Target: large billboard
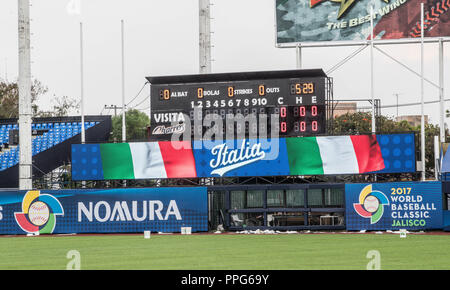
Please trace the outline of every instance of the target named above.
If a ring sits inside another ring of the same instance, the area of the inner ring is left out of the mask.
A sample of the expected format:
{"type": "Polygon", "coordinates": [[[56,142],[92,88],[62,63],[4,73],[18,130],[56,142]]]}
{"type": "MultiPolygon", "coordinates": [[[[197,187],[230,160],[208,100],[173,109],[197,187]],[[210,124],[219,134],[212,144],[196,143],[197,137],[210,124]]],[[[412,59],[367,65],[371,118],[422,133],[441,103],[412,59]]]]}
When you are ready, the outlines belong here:
{"type": "Polygon", "coordinates": [[[450,0],[426,0],[422,1],[416,0],[276,0],[277,45],[284,45],[298,43],[307,44],[313,42],[322,42],[327,45],[333,42],[346,41],[360,42],[370,39],[371,33],[371,5],[373,9],[374,39],[392,40],[420,38],[420,28],[421,14],[420,3],[424,2],[424,37],[445,37],[450,36],[450,0]]]}
{"type": "Polygon", "coordinates": [[[0,234],[59,234],[82,233],[109,233],[113,232],[134,233],[147,231],[158,232],[180,232],[182,227],[191,227],[192,232],[208,231],[207,189],[205,187],[179,188],[138,188],[116,189],[64,190],[40,190],[3,192],[0,196],[0,234]]]}
{"type": "Polygon", "coordinates": [[[346,214],[346,224],[347,230],[396,230],[400,229],[415,230],[442,229],[443,223],[442,190],[442,186],[441,182],[399,182],[395,183],[353,184],[345,184],[346,214]]]}
{"type": "Polygon", "coordinates": [[[241,139],[208,141],[200,140],[192,141],[170,141],[127,143],[89,144],[72,144],[72,180],[111,180],[134,179],[170,178],[223,177],[313,175],[362,174],[375,173],[408,173],[416,171],[415,150],[415,135],[412,133],[402,134],[359,135],[335,136],[300,137],[265,139],[241,139]]]}

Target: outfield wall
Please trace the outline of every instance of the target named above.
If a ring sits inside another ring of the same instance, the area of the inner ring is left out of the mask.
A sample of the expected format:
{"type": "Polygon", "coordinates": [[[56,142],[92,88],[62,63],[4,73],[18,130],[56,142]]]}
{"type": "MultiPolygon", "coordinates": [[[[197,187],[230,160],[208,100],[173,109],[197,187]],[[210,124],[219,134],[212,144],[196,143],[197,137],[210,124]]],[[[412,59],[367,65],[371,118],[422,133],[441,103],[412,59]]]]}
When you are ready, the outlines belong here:
{"type": "Polygon", "coordinates": [[[225,206],[225,224],[232,230],[254,229],[258,228],[280,230],[344,230],[354,231],[395,230],[404,229],[416,231],[427,230],[442,230],[444,225],[444,214],[442,186],[442,182],[394,182],[390,183],[332,184],[319,183],[315,184],[291,184],[234,186],[216,187],[214,190],[222,193],[225,206]]]}
{"type": "Polygon", "coordinates": [[[215,226],[207,227],[212,217],[220,211],[221,221],[229,230],[255,229],[300,230],[348,230],[352,231],[369,230],[441,230],[446,224],[444,217],[442,182],[395,182],[394,183],[340,184],[243,185],[199,187],[134,188],[69,190],[15,191],[5,191],[0,194],[0,235],[11,235],[32,233],[47,234],[90,233],[137,233],[146,231],[170,233],[180,232],[182,227],[191,227],[193,232],[205,232],[209,230],[216,230],[215,226]],[[222,206],[215,206],[213,195],[222,195],[222,206]]]}
{"type": "Polygon", "coordinates": [[[191,227],[193,232],[208,231],[207,192],[206,187],[196,187],[194,188],[141,188],[93,190],[53,190],[2,192],[0,196],[0,234],[17,234],[38,233],[42,234],[83,233],[111,233],[142,232],[146,231],[159,232],[180,232],[181,227],[191,227]]]}

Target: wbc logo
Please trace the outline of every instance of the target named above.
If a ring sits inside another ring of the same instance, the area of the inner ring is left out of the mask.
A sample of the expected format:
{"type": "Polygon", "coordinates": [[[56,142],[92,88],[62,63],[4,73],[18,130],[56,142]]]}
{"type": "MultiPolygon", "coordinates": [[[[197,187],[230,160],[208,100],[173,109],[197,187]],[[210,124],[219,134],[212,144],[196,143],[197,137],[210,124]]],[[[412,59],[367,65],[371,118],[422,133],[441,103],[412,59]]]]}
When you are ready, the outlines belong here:
{"type": "Polygon", "coordinates": [[[51,195],[47,194],[41,194],[40,191],[28,191],[25,195],[22,202],[22,212],[18,212],[14,213],[15,219],[21,229],[28,233],[51,234],[55,228],[57,215],[64,215],[64,211],[59,201],[51,195]]]}
{"type": "Polygon", "coordinates": [[[370,184],[363,188],[360,193],[359,198],[359,203],[354,203],[354,209],[361,217],[370,219],[371,224],[375,224],[382,218],[384,211],[384,206],[389,204],[389,200],[383,192],[372,189],[372,185],[370,184]]]}

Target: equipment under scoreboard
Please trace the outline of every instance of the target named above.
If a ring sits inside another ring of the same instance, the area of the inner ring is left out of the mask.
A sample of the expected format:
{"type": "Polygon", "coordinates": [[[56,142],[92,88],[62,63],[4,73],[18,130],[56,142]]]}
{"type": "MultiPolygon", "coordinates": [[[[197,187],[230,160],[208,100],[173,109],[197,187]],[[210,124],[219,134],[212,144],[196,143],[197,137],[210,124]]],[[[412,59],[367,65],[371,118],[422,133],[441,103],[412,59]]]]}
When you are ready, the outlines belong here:
{"type": "Polygon", "coordinates": [[[215,133],[212,138],[231,136],[235,138],[241,136],[270,136],[274,133],[281,137],[306,136],[323,135],[327,133],[327,104],[330,98],[331,82],[322,70],[293,70],[287,71],[256,72],[152,77],[147,78],[151,86],[151,125],[149,129],[149,140],[171,140],[173,134],[181,134],[180,140],[188,136],[194,141],[210,135],[212,129],[215,133]]]}

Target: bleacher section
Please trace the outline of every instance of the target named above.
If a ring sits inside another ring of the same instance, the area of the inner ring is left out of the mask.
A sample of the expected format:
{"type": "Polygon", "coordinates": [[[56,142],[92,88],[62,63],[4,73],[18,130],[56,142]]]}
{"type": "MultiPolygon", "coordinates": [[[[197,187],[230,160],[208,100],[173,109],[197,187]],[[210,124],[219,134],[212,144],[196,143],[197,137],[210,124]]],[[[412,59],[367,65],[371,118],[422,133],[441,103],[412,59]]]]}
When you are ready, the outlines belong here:
{"type": "MultiPolygon", "coordinates": [[[[32,132],[33,178],[37,178],[70,161],[70,148],[72,143],[81,143],[81,117],[57,117],[53,118],[33,118],[32,132]]],[[[0,187],[17,187],[18,183],[18,168],[20,148],[18,144],[18,130],[19,128],[17,119],[0,120],[0,187]]],[[[111,116],[85,116],[85,126],[86,142],[103,142],[108,140],[111,129],[111,116]]]]}

